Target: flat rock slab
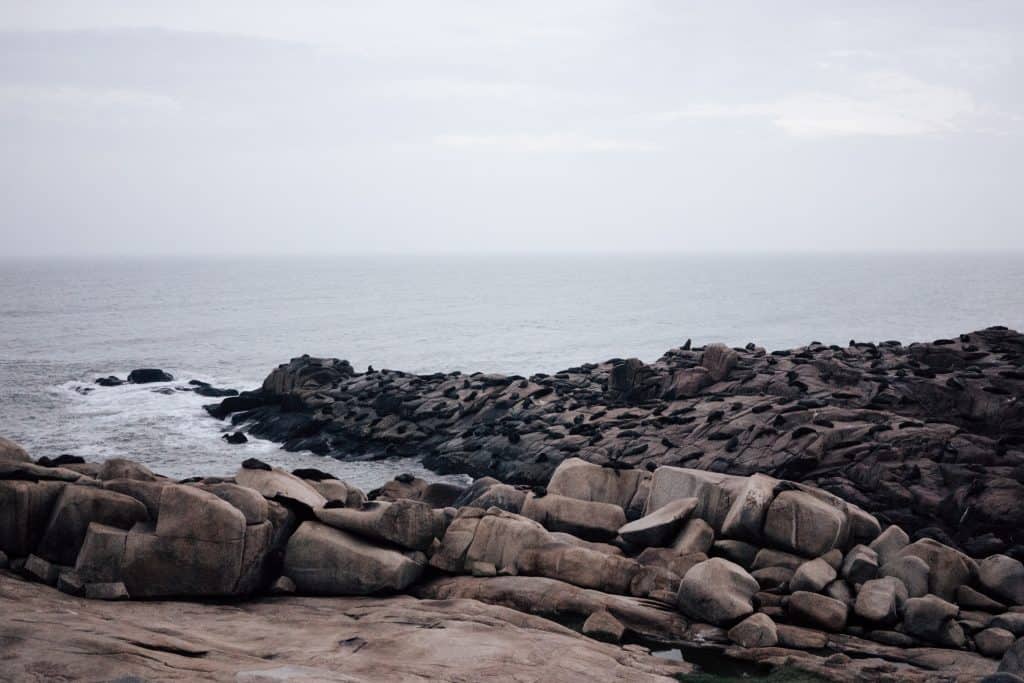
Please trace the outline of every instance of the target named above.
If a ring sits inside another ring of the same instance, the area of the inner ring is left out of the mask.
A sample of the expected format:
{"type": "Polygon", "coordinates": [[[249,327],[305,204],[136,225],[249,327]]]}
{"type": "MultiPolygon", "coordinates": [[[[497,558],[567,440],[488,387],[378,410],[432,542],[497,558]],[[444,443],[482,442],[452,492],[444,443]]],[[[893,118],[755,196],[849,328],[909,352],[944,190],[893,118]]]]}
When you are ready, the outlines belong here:
{"type": "Polygon", "coordinates": [[[387,598],[271,598],[238,604],[223,605],[180,602],[98,602],[72,598],[47,587],[0,574],[0,613],[10,616],[0,621],[0,640],[3,644],[3,677],[18,680],[113,680],[117,679],[231,681],[300,680],[335,681],[475,681],[479,680],[669,682],[692,670],[690,666],[587,638],[546,619],[471,600],[420,600],[406,596],[387,598]]]}

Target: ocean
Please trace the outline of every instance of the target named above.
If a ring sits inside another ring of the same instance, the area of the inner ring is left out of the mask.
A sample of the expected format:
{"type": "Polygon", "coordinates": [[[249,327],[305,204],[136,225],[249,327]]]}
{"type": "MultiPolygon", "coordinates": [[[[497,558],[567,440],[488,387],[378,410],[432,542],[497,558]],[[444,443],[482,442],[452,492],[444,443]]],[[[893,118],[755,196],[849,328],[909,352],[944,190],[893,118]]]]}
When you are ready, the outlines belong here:
{"type": "Polygon", "coordinates": [[[256,387],[274,366],[302,353],[346,358],[359,370],[368,366],[423,372],[460,370],[531,374],[616,357],[637,357],[649,362],[690,337],[696,345],[717,341],[739,346],[751,341],[771,349],[821,342],[930,340],[996,324],[1024,328],[1024,254],[988,254],[594,255],[252,257],[248,258],[148,258],[70,261],[0,262],[0,434],[22,443],[35,456],[71,453],[93,460],[128,456],[172,477],[229,474],[248,456],[286,467],[317,466],[364,488],[374,488],[401,471],[435,478],[414,460],[341,462],[305,453],[288,453],[265,441],[230,446],[219,438],[227,425],[206,415],[201,405],[215,401],[189,392],[158,393],[154,388],[184,386],[191,378],[238,390],[256,387]],[[122,377],[137,367],[160,367],[175,375],[171,385],[95,386],[95,378],[112,374],[122,377]]]}

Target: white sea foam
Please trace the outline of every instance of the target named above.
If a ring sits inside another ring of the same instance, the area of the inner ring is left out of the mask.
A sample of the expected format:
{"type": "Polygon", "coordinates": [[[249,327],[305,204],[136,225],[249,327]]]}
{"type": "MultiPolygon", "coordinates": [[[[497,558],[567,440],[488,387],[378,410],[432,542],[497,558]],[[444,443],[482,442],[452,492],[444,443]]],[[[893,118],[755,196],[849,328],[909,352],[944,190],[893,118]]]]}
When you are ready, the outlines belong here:
{"type": "MultiPolygon", "coordinates": [[[[49,437],[52,441],[74,444],[73,453],[93,462],[115,457],[131,458],[145,464],[157,472],[172,477],[227,475],[233,473],[244,459],[253,457],[287,469],[303,467],[320,468],[364,489],[376,488],[400,473],[406,472],[431,480],[466,482],[469,478],[460,475],[444,477],[432,473],[412,458],[346,462],[308,452],[285,452],[274,442],[253,438],[244,444],[229,444],[220,437],[234,430],[230,422],[215,420],[201,406],[218,400],[187,391],[188,383],[180,381],[101,387],[90,381],[69,381],[52,388],[54,399],[67,405],[66,418],[49,437]]],[[[182,372],[180,376],[210,380],[194,373],[182,372]]]]}

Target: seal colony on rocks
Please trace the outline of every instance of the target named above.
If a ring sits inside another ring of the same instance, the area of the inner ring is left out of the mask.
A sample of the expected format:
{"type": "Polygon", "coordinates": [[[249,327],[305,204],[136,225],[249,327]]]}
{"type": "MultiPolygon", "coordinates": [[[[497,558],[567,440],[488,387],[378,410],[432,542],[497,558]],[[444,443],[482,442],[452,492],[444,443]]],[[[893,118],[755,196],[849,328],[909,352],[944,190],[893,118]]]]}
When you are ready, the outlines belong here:
{"type": "Polygon", "coordinates": [[[128,460],[40,464],[14,443],[0,438],[0,607],[16,617],[0,621],[5,675],[95,677],[101,660],[105,675],[251,680],[304,677],[319,680],[685,680],[693,665],[654,656],[653,651],[670,649],[765,667],[788,667],[834,681],[1019,681],[1024,672],[1024,564],[1003,553],[978,560],[931,538],[912,539],[906,531],[819,487],[760,474],[745,476],[670,466],[622,471],[571,457],[560,463],[543,491],[484,477],[463,488],[402,475],[368,495],[320,470],[283,471],[251,458],[232,476],[172,481],[128,460]],[[239,606],[150,602],[169,598],[192,601],[235,599],[239,606]],[[55,623],[50,615],[71,609],[77,616],[55,623]],[[130,601],[116,607],[93,601],[130,601]]]}
{"type": "Polygon", "coordinates": [[[460,372],[420,375],[388,370],[357,373],[347,361],[303,356],[273,370],[260,388],[206,407],[210,413],[255,436],[282,442],[285,448],[344,458],[415,456],[436,472],[491,476],[511,484],[545,485],[561,464],[574,457],[623,473],[669,465],[736,475],[763,474],[816,485],[905,530],[914,540],[932,538],[976,558],[998,553],[1024,559],[1024,336],[1000,326],[950,338],[906,345],[895,341],[829,346],[814,342],[802,348],[770,352],[751,344],[739,349],[716,344],[697,349],[688,343],[669,351],[655,363],[617,359],[529,377],[460,372]]]}

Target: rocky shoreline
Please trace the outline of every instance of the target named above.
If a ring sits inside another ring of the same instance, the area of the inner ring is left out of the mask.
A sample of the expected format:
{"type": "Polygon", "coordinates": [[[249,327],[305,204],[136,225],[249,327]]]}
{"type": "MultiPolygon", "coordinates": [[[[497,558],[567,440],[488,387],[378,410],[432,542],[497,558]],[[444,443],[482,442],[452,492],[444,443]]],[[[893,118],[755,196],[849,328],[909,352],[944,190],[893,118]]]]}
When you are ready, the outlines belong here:
{"type": "Polygon", "coordinates": [[[415,456],[436,472],[491,476],[513,484],[545,485],[560,462],[575,457],[608,467],[649,469],[669,465],[740,475],[766,473],[778,478],[813,484],[869,511],[885,523],[898,524],[915,538],[932,538],[978,558],[1001,552],[1024,560],[1024,335],[999,326],[951,338],[905,345],[895,341],[829,346],[816,343],[797,349],[769,352],[756,346],[691,348],[689,343],[668,351],[656,363],[617,359],[529,377],[460,372],[419,375],[389,370],[356,372],[347,361],[303,356],[273,370],[259,390],[244,392],[207,407],[209,412],[256,436],[281,442],[285,448],[344,458],[415,456]]]}
{"type": "Polygon", "coordinates": [[[917,538],[819,487],[760,474],[741,476],[673,466],[628,469],[569,458],[560,462],[545,486],[516,486],[486,476],[465,487],[402,476],[367,494],[319,470],[284,471],[250,459],[232,476],[172,481],[126,459],[94,463],[32,459],[17,445],[0,439],[0,605],[10,617],[0,621],[4,674],[18,681],[57,678],[108,680],[114,675],[148,679],[265,680],[688,680],[695,660],[742,663],[835,681],[1024,681],[1024,564],[1003,553],[977,560],[932,538],[917,538]],[[654,653],[681,652],[675,660],[654,653]]]}

